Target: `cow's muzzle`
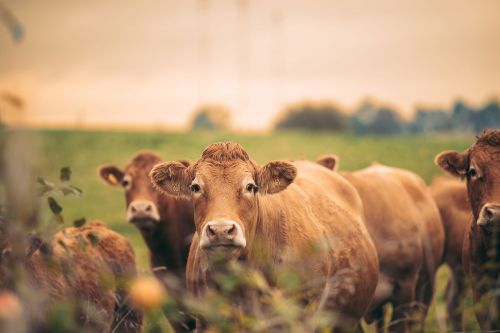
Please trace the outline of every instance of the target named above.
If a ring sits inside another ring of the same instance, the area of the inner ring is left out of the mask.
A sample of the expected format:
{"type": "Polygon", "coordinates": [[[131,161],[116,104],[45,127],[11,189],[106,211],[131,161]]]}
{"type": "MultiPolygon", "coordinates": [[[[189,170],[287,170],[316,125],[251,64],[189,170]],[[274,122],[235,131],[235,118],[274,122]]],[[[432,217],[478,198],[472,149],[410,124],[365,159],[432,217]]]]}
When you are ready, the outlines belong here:
{"type": "Polygon", "coordinates": [[[203,227],[200,238],[200,247],[203,249],[220,248],[224,248],[224,247],[232,249],[237,248],[244,248],[246,245],[246,240],[242,229],[239,224],[234,221],[225,219],[218,219],[210,221],[203,227]]]}
{"type": "Polygon", "coordinates": [[[489,203],[484,205],[480,212],[477,222],[478,225],[484,227],[488,228],[492,228],[500,230],[500,204],[495,204],[489,203]]]}
{"type": "Polygon", "coordinates": [[[146,200],[134,200],[129,204],[127,212],[127,218],[130,223],[138,224],[152,222],[159,222],[160,218],[158,210],[156,206],[152,201],[146,200]]]}

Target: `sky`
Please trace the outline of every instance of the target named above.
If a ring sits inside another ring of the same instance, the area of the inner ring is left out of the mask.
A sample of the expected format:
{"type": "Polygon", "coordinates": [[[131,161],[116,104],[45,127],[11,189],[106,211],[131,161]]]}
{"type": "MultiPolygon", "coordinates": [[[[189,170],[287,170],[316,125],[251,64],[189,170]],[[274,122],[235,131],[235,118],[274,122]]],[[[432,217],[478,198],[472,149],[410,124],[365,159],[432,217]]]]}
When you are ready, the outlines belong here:
{"type": "Polygon", "coordinates": [[[306,1],[266,0],[148,0],[141,1],[61,0],[2,0],[23,24],[25,35],[20,42],[13,42],[5,26],[0,26],[0,92],[17,94],[25,101],[23,111],[13,111],[0,103],[1,118],[33,125],[105,127],[144,127],[182,129],[187,127],[194,111],[198,106],[209,103],[223,104],[231,109],[234,126],[239,129],[259,130],[268,129],[286,104],[304,100],[332,100],[353,111],[367,98],[393,106],[409,118],[416,106],[450,107],[457,97],[477,106],[500,95],[500,0],[452,0],[418,1],[398,0],[362,1],[310,0],[306,1]]]}

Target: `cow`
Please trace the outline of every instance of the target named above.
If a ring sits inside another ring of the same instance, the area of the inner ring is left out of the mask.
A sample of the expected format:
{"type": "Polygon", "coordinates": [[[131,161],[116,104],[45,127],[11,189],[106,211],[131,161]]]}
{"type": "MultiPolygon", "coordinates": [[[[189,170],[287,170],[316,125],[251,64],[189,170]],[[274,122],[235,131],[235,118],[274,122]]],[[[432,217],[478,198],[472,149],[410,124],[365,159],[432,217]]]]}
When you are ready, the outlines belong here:
{"type": "MultiPolygon", "coordinates": [[[[420,177],[410,171],[389,167],[376,163],[370,167],[353,172],[340,172],[340,174],[356,188],[363,202],[366,227],[375,244],[379,258],[380,268],[380,279],[367,318],[367,323],[376,320],[379,331],[383,331],[384,317],[384,305],[390,302],[393,306],[393,322],[389,331],[407,332],[412,310],[412,304],[416,299],[428,306],[430,301],[436,266],[441,261],[444,233],[437,208],[428,192],[424,182],[420,177]]],[[[325,156],[316,162],[334,171],[338,166],[338,158],[334,156],[325,156]]]]}
{"type": "Polygon", "coordinates": [[[364,314],[372,298],[378,279],[378,260],[373,243],[362,221],[362,204],[354,188],[339,176],[312,162],[306,161],[273,161],[263,166],[257,165],[239,143],[220,142],[209,145],[196,163],[188,167],[178,162],[163,163],[154,167],[150,175],[153,183],[161,191],[174,196],[188,198],[193,202],[196,230],[190,250],[187,269],[188,290],[195,296],[201,297],[210,285],[217,268],[211,265],[213,258],[223,253],[230,260],[236,260],[263,273],[270,285],[276,285],[274,273],[281,267],[293,267],[304,288],[303,300],[304,304],[321,304],[321,308],[342,318],[335,326],[353,328],[364,314]]]}
{"type": "MultiPolygon", "coordinates": [[[[159,279],[165,282],[165,273],[173,274],[181,284],[179,292],[185,289],[185,269],[189,251],[190,241],[194,231],[193,209],[190,201],[162,194],[154,189],[148,175],[154,165],[163,161],[158,154],[147,151],[142,151],[137,153],[123,170],[114,165],[110,164],[99,167],[98,172],[101,178],[109,185],[122,187],[125,193],[126,209],[127,220],[138,228],[149,250],[152,270],[159,279]]],[[[169,318],[176,331],[182,331],[189,330],[192,325],[189,319],[178,320],[174,318],[169,318]]],[[[190,164],[186,161],[181,161],[185,166],[190,164]]]]}
{"type": "MultiPolygon", "coordinates": [[[[22,299],[27,299],[26,304],[33,304],[24,309],[23,313],[28,316],[19,329],[25,325],[28,332],[48,332],[44,318],[48,316],[47,310],[57,302],[67,301],[76,306],[72,313],[74,322],[80,327],[95,332],[120,332],[125,333],[142,332],[142,314],[128,302],[128,293],[123,285],[123,280],[135,276],[136,270],[134,253],[128,241],[122,236],[112,231],[102,221],[94,221],[85,226],[65,228],[58,232],[47,242],[38,237],[31,237],[22,262],[26,272],[27,286],[34,289],[28,294],[20,290],[22,299]],[[36,293],[40,293],[40,298],[33,298],[36,293]]],[[[5,243],[2,250],[0,281],[8,286],[8,282],[12,260],[19,262],[17,258],[10,257],[9,245],[5,243]]]]}
{"type": "Polygon", "coordinates": [[[448,320],[450,321],[453,331],[459,331],[463,330],[462,324],[464,300],[467,289],[465,274],[462,262],[462,248],[464,236],[466,235],[472,215],[467,196],[467,189],[465,183],[450,177],[435,177],[430,186],[431,193],[439,209],[445,232],[445,240],[444,253],[442,263],[447,264],[450,269],[450,276],[447,283],[445,291],[445,296],[447,307],[448,320]]]}
{"type": "Polygon", "coordinates": [[[468,199],[470,204],[472,215],[462,248],[462,259],[464,270],[472,284],[473,294],[474,310],[479,324],[482,330],[500,330],[500,324],[500,172],[500,129],[483,131],[472,146],[464,152],[444,151],[436,156],[435,163],[444,170],[456,177],[466,178],[468,199]]]}

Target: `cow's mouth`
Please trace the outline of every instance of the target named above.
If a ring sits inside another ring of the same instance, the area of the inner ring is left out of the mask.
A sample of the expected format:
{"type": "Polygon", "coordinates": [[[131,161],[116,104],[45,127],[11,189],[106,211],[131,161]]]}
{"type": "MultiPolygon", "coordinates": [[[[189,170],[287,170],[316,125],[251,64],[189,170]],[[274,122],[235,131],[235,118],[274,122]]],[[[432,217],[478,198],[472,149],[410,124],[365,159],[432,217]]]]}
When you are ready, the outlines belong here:
{"type": "Polygon", "coordinates": [[[203,246],[202,248],[207,251],[230,251],[241,250],[245,248],[240,245],[233,243],[213,243],[203,246]]]}
{"type": "Polygon", "coordinates": [[[150,228],[154,228],[158,224],[159,220],[151,218],[152,217],[135,217],[131,219],[128,221],[139,228],[143,229],[146,228],[146,229],[150,228]]]}

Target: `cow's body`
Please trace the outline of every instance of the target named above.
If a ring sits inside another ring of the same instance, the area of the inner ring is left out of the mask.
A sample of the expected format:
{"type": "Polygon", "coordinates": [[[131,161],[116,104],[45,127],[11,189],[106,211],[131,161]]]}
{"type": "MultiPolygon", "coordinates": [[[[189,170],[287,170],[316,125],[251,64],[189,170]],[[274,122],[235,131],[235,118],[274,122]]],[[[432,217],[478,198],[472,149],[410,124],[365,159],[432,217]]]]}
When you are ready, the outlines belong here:
{"type": "MultiPolygon", "coordinates": [[[[77,301],[74,319],[78,325],[96,332],[140,332],[142,325],[142,315],[130,306],[126,291],[120,288],[121,279],[133,277],[136,273],[134,253],[128,241],[120,235],[110,230],[101,222],[96,221],[80,228],[67,228],[55,234],[49,244],[43,243],[30,250],[25,262],[26,271],[33,287],[40,290],[48,296],[45,303],[37,308],[27,309],[28,315],[46,317],[45,311],[54,303],[60,300],[77,301]]],[[[44,323],[36,319],[29,330],[35,332],[46,330],[44,323]]]]}
{"type": "MultiPolygon", "coordinates": [[[[273,275],[277,268],[290,265],[307,286],[305,302],[318,301],[325,292],[324,310],[341,315],[342,320],[339,325],[355,325],[364,314],[371,300],[378,278],[378,260],[374,246],[362,221],[362,207],[359,197],[353,187],[341,177],[311,162],[301,161],[291,163],[283,162],[272,162],[260,169],[251,161],[239,145],[231,143],[219,143],[208,147],[199,161],[188,171],[194,178],[180,184],[181,188],[195,182],[201,182],[193,189],[202,193],[194,195],[195,215],[197,230],[191,247],[187,270],[188,289],[196,295],[202,295],[211,279],[207,260],[212,247],[206,240],[216,234],[210,228],[217,230],[221,215],[231,219],[233,226],[226,230],[230,233],[241,230],[242,234],[235,235],[240,243],[235,250],[245,254],[245,264],[263,272],[270,284],[274,286],[273,275]],[[249,186],[255,181],[258,190],[239,190],[239,184],[247,174],[249,186]],[[235,213],[229,205],[234,200],[249,207],[235,207],[235,213]],[[243,191],[244,199],[232,196],[232,183],[237,193],[243,191]],[[214,183],[227,187],[225,190],[213,188],[214,183]],[[200,201],[200,195],[213,199],[213,201],[200,201]],[[321,244],[320,250],[311,252],[311,247],[321,244]],[[227,197],[221,201],[216,193],[227,197]],[[218,183],[222,179],[227,179],[225,184],[218,183]],[[263,172],[269,170],[273,176],[263,172]]],[[[171,187],[169,175],[178,179],[170,170],[181,167],[177,163],[158,167],[152,173],[152,177],[162,189],[175,194],[177,187],[171,187]]]]}
{"type": "Polygon", "coordinates": [[[470,205],[468,201],[466,184],[458,180],[447,177],[440,177],[434,179],[430,187],[431,193],[439,209],[441,216],[445,233],[445,242],[444,253],[442,262],[447,264],[450,268],[451,274],[447,283],[445,294],[447,305],[448,318],[454,331],[462,331],[462,322],[463,302],[466,292],[466,281],[462,261],[462,252],[464,237],[468,231],[470,221],[472,217],[471,212],[470,205]]]}
{"type": "Polygon", "coordinates": [[[464,270],[470,279],[472,285],[474,306],[476,317],[482,330],[500,330],[500,324],[500,173],[500,130],[488,130],[479,135],[476,142],[466,151],[462,153],[451,151],[443,152],[436,157],[436,164],[454,176],[466,177],[468,197],[472,212],[472,216],[467,233],[464,238],[462,257],[464,270]]]}
{"type": "MultiPolygon", "coordinates": [[[[387,303],[393,303],[393,321],[390,331],[407,331],[407,319],[410,315],[411,305],[415,300],[417,295],[429,291],[421,289],[428,286],[423,284],[424,278],[435,278],[429,271],[423,273],[426,257],[430,254],[433,260],[438,261],[442,254],[442,246],[443,231],[440,227],[440,221],[436,207],[429,195],[422,179],[415,174],[405,170],[374,164],[373,166],[354,172],[341,172],[342,176],[346,178],[356,189],[360,195],[364,206],[365,224],[376,246],[380,264],[380,279],[367,318],[369,322],[376,320],[379,330],[383,330],[384,317],[383,306],[387,303]]],[[[316,161],[322,165],[334,171],[338,165],[336,156],[329,156],[316,161]]],[[[432,286],[432,281],[428,284],[432,286]]]]}

